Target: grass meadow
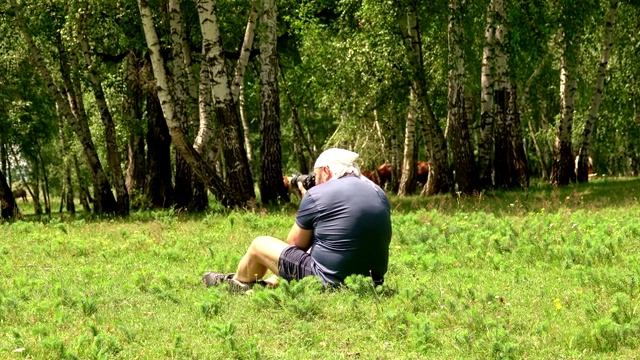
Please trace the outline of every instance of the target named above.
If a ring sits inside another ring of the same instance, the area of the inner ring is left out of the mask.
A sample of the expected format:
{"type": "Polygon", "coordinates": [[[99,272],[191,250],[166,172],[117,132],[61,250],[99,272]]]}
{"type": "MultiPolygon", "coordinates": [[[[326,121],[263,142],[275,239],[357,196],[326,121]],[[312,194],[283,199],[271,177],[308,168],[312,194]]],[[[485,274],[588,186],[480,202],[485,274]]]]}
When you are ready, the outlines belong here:
{"type": "MultiPolygon", "coordinates": [[[[209,270],[232,272],[254,236],[271,235],[284,239],[294,219],[296,204],[265,210],[228,212],[218,208],[196,216],[169,212],[136,212],[126,219],[106,219],[89,216],[29,218],[0,224],[0,359],[432,359],[640,359],[640,178],[604,179],[558,189],[545,185],[534,185],[528,191],[488,192],[476,197],[391,198],[393,227],[390,266],[385,285],[374,289],[365,278],[349,278],[349,288],[324,292],[314,279],[282,284],[277,290],[256,289],[250,294],[231,294],[224,288],[205,288],[200,281],[203,273],[209,270]]],[[[33,213],[28,204],[20,204],[24,213],[33,213]]]]}

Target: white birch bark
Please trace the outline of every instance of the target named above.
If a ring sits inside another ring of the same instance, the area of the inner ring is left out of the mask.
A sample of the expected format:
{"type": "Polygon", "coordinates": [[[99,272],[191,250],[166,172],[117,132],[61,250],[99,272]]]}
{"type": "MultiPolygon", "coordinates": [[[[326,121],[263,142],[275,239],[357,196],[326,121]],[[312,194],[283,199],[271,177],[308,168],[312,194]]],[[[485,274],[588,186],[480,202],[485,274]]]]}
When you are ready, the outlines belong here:
{"type": "Polygon", "coordinates": [[[485,30],[485,41],[483,49],[481,76],[481,118],[482,126],[478,152],[480,183],[484,189],[493,185],[492,174],[492,154],[494,143],[493,125],[494,121],[494,87],[493,66],[495,59],[495,28],[493,20],[493,2],[490,2],[487,9],[487,16],[485,30]]]}
{"type": "Polygon", "coordinates": [[[253,0],[250,9],[249,14],[239,58],[236,67],[231,89],[234,100],[238,100],[240,90],[243,86],[244,82],[244,76],[249,59],[255,35],[255,31],[257,15],[257,9],[255,5],[256,0],[253,0]]]}
{"type": "Polygon", "coordinates": [[[182,130],[179,122],[176,118],[176,111],[169,85],[166,71],[160,51],[160,43],[155,28],[150,8],[147,0],[138,0],[139,8],[147,45],[149,49],[151,58],[154,77],[156,81],[158,96],[160,100],[163,113],[169,129],[174,144],[185,159],[200,178],[224,205],[232,207],[247,205],[247,199],[243,199],[236,191],[232,191],[203,160],[201,155],[190,145],[188,139],[182,130]]]}
{"type": "Polygon", "coordinates": [[[577,80],[575,76],[573,65],[569,59],[573,57],[571,52],[574,51],[571,44],[564,38],[561,60],[560,84],[561,114],[556,134],[554,146],[554,153],[551,177],[551,183],[554,185],[567,185],[575,181],[575,164],[573,156],[571,137],[575,107],[575,95],[577,91],[577,80]]]}
{"type": "Polygon", "coordinates": [[[449,0],[449,7],[450,14],[449,19],[448,39],[449,57],[449,76],[448,103],[448,121],[451,133],[451,148],[453,156],[455,179],[459,192],[463,194],[470,194],[477,189],[477,178],[474,157],[466,115],[464,82],[465,74],[465,65],[462,44],[464,40],[464,31],[462,27],[462,18],[465,12],[464,0],[449,0]]]}
{"type": "Polygon", "coordinates": [[[209,68],[203,64],[200,70],[199,96],[198,100],[199,118],[199,129],[194,141],[194,147],[199,154],[204,154],[205,149],[210,140],[212,131],[211,111],[212,107],[211,98],[211,85],[209,68]]]}
{"type": "Polygon", "coordinates": [[[245,110],[244,87],[244,76],[250,55],[255,35],[255,31],[257,15],[257,9],[254,1],[252,1],[239,58],[237,64],[231,88],[233,98],[238,101],[241,122],[243,130],[244,145],[249,163],[252,163],[252,148],[250,140],[250,130],[245,110]]]}
{"type": "Polygon", "coordinates": [[[428,180],[421,195],[434,195],[449,192],[452,185],[451,172],[448,161],[448,151],[443,132],[432,110],[427,90],[427,84],[423,61],[421,40],[415,4],[409,4],[398,9],[400,17],[400,28],[403,34],[408,58],[415,76],[413,84],[421,106],[424,111],[420,111],[423,127],[427,127],[428,139],[424,142],[431,144],[426,149],[429,153],[430,170],[428,180]]]}
{"type": "Polygon", "coordinates": [[[416,111],[416,95],[412,88],[409,95],[409,104],[406,117],[403,156],[401,175],[398,191],[398,196],[409,196],[415,189],[416,168],[414,155],[415,141],[415,133],[417,112],[416,111]]]}
{"type": "Polygon", "coordinates": [[[236,105],[231,92],[225,62],[214,0],[197,0],[197,7],[203,40],[204,61],[202,66],[208,66],[211,73],[213,105],[220,125],[220,138],[223,143],[222,149],[227,179],[234,179],[234,190],[251,199],[255,199],[255,191],[245,149],[243,145],[242,136],[236,105]]]}
{"type": "Polygon", "coordinates": [[[582,135],[582,140],[578,156],[577,179],[578,182],[588,182],[588,171],[590,152],[590,144],[598,114],[601,101],[607,67],[611,52],[613,30],[616,18],[619,0],[611,0],[609,8],[605,16],[605,33],[600,61],[596,77],[595,91],[590,103],[591,105],[582,135]]]}

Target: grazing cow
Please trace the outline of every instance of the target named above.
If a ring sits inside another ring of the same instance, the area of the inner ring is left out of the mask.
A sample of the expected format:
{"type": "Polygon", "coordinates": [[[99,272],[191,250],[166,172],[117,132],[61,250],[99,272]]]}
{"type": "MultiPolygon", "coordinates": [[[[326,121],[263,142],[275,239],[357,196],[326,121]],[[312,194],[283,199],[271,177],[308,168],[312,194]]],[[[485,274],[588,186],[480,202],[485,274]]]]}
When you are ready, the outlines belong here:
{"type": "MultiPolygon", "coordinates": [[[[587,173],[589,177],[592,177],[597,175],[598,174],[593,174],[593,161],[591,157],[588,157],[588,162],[587,173]]],[[[576,156],[575,159],[575,171],[577,175],[578,169],[579,156],[576,156]]]]}
{"type": "Polygon", "coordinates": [[[370,180],[377,185],[380,185],[377,177],[375,172],[371,170],[368,170],[364,169],[366,170],[361,170],[361,174],[370,180]]]}
{"type": "Polygon", "coordinates": [[[418,182],[423,186],[427,183],[430,168],[429,163],[428,161],[420,161],[415,165],[417,166],[416,177],[418,182]]]}
{"type": "Polygon", "coordinates": [[[376,171],[378,176],[379,182],[379,186],[383,188],[384,188],[385,184],[391,180],[392,170],[392,164],[390,163],[383,163],[376,168],[376,171]]]}
{"type": "Polygon", "coordinates": [[[13,195],[16,200],[19,198],[23,198],[23,202],[27,202],[27,194],[25,190],[26,189],[20,188],[17,189],[12,191],[13,195]]]}
{"type": "MultiPolygon", "coordinates": [[[[425,185],[428,179],[429,169],[430,169],[428,161],[418,161],[416,164],[416,177],[417,181],[421,186],[425,185]]],[[[383,187],[391,179],[392,167],[392,163],[384,163],[377,167],[376,171],[378,175],[380,186],[383,187]]]]}

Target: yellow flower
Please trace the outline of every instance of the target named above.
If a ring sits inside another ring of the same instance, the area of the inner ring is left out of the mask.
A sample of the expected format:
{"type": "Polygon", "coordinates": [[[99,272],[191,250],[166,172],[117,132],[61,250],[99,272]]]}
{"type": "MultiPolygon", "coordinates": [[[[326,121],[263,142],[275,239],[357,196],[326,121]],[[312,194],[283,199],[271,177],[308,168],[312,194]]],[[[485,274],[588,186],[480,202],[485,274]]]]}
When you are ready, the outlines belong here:
{"type": "Polygon", "coordinates": [[[561,310],[562,309],[562,305],[560,299],[558,298],[557,297],[554,301],[555,307],[557,311],[561,310]]]}

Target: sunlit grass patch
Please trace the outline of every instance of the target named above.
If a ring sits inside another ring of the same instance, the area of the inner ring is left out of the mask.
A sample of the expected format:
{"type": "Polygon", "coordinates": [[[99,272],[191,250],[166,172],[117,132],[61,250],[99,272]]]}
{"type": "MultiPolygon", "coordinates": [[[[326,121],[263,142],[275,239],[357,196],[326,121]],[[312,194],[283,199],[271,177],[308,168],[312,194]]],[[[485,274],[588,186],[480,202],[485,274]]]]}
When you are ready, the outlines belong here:
{"type": "Polygon", "coordinates": [[[204,288],[200,276],[208,270],[232,272],[252,239],[263,234],[285,238],[294,219],[290,208],[265,212],[215,211],[194,217],[169,211],[135,213],[128,219],[104,219],[80,216],[74,219],[45,218],[0,224],[0,358],[143,358],[264,359],[279,358],[312,359],[519,359],[524,358],[637,359],[640,334],[640,258],[639,181],[609,181],[558,189],[540,185],[525,193],[500,191],[469,198],[392,198],[394,231],[388,275],[383,286],[375,288],[367,277],[351,277],[346,288],[324,290],[315,279],[285,283],[276,290],[255,288],[251,294],[235,295],[222,288],[204,288]]]}

